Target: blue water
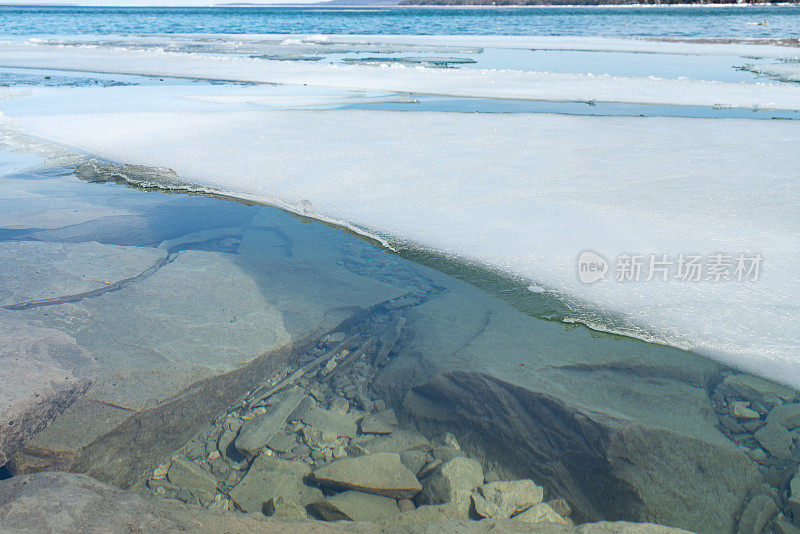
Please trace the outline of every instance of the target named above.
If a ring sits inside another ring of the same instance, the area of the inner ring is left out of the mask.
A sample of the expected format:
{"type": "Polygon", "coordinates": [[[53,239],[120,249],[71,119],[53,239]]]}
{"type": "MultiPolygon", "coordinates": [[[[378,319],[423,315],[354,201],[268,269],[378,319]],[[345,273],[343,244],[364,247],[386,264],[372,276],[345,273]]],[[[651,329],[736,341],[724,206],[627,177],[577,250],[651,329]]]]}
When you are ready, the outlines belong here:
{"type": "Polygon", "coordinates": [[[653,6],[649,7],[590,7],[460,8],[404,7],[366,8],[297,7],[195,8],[89,8],[67,7],[0,7],[0,36],[23,36],[54,34],[167,33],[309,33],[378,34],[485,34],[540,35],[629,36],[702,38],[800,38],[800,6],[728,6],[720,7],[698,6],[653,6]],[[749,23],[769,20],[767,26],[755,26],[749,23]]]}

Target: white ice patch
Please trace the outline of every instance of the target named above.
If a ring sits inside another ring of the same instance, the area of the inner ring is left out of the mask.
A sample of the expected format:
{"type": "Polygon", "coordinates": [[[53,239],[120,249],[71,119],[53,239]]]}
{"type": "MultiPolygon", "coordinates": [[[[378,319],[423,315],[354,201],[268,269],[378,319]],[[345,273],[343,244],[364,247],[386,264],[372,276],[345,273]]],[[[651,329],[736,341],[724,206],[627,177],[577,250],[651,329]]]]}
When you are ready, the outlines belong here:
{"type": "Polygon", "coordinates": [[[305,64],[249,58],[100,47],[65,47],[11,43],[2,43],[0,47],[0,66],[47,68],[94,72],[136,74],[331,87],[358,90],[405,92],[484,98],[504,98],[555,101],[619,102],[645,104],[688,105],[795,110],[800,109],[800,86],[784,84],[737,83],[649,77],[629,77],[605,75],[567,74],[490,69],[434,69],[396,65],[388,66],[305,64]]]}
{"type": "Polygon", "coordinates": [[[722,119],[622,118],[359,111],[254,111],[235,113],[157,113],[91,114],[17,118],[20,127],[35,135],[120,162],[172,168],[182,177],[245,198],[258,199],[373,231],[500,268],[532,280],[535,288],[550,288],[609,312],[585,319],[600,326],[702,352],[755,373],[800,387],[800,268],[800,209],[800,122],[722,119]],[[578,255],[589,249],[611,260],[620,254],[762,254],[764,261],[758,282],[606,282],[584,285],[575,273],[578,255]]]}

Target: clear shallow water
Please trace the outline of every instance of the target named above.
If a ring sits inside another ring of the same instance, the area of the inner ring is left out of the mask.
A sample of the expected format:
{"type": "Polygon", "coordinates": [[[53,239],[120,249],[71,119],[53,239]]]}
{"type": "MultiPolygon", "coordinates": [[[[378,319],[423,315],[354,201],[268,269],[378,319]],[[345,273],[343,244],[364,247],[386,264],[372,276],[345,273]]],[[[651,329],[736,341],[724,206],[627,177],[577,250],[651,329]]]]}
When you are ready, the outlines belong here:
{"type": "MultiPolygon", "coordinates": [[[[445,431],[455,432],[462,447],[509,478],[532,478],[573,505],[576,520],[645,518],[711,532],[724,531],[760,466],[780,473],[793,471],[795,463],[769,457],[756,465],[741,451],[760,448],[750,434],[722,430],[717,415],[726,415],[725,397],[743,394],[717,386],[723,379],[752,380],[693,354],[636,340],[598,334],[529,316],[562,312],[504,278],[413,249],[394,256],[336,228],[270,208],[217,198],[146,191],[110,183],[88,183],[151,171],[113,166],[98,173],[79,167],[80,181],[72,175],[73,166],[0,176],[0,307],[0,324],[9,320],[34,321],[73,337],[97,361],[96,382],[86,397],[34,439],[37,457],[23,458],[12,470],[51,461],[48,452],[87,447],[78,457],[78,469],[122,485],[173,455],[193,433],[198,420],[206,426],[219,410],[231,410],[214,395],[190,402],[179,392],[189,383],[235,368],[286,341],[321,334],[316,325],[353,332],[399,318],[404,326],[387,360],[368,383],[371,394],[382,398],[433,439],[445,431]],[[171,261],[115,291],[86,293],[86,289],[104,288],[119,276],[121,266],[136,271],[166,253],[171,261]],[[407,305],[393,309],[385,304],[406,294],[415,296],[407,305]],[[430,404],[409,403],[407,393],[413,386],[416,397],[430,404]],[[40,302],[61,295],[73,295],[68,302],[40,302]],[[688,519],[678,503],[693,499],[688,519]],[[134,425],[126,418],[136,410],[145,410],[134,425]],[[159,399],[178,394],[163,412],[159,399]]],[[[8,170],[32,164],[31,158],[0,152],[0,161],[8,170]]],[[[755,380],[755,396],[777,390],[789,403],[795,393],[755,380]]]]}
{"type": "Polygon", "coordinates": [[[690,7],[605,7],[453,8],[415,7],[362,8],[285,7],[255,8],[0,8],[0,35],[144,33],[315,33],[369,34],[473,34],[627,36],[709,38],[797,38],[800,34],[797,22],[798,8],[790,6],[762,7],[745,6],[731,7],[694,6],[690,7]],[[765,27],[747,24],[769,20],[765,27]]]}

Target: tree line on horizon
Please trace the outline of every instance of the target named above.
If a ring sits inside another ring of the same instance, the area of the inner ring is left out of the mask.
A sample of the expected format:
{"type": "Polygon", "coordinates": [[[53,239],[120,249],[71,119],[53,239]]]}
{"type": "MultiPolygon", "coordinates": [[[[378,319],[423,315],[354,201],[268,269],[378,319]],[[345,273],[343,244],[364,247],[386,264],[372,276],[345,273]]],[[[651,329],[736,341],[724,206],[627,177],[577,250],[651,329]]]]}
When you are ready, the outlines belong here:
{"type": "MultiPolygon", "coordinates": [[[[730,4],[733,0],[401,0],[399,5],[494,5],[498,6],[533,5],[657,5],[680,4],[730,4]]],[[[751,0],[746,0],[738,3],[757,4],[769,4],[769,1],[751,0]]],[[[800,3],[800,0],[794,0],[795,3],[800,3]]]]}

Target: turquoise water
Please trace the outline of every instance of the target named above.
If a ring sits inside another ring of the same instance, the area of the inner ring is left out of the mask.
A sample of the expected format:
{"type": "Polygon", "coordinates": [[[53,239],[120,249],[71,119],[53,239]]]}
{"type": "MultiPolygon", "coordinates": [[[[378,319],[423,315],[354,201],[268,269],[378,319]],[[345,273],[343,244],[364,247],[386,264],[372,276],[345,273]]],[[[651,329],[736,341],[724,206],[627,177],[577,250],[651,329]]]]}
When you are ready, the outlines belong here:
{"type": "Polygon", "coordinates": [[[622,36],[703,38],[800,38],[800,8],[793,6],[768,7],[736,6],[712,7],[706,6],[660,7],[580,7],[470,8],[396,7],[376,8],[287,7],[247,8],[144,8],[10,7],[0,8],[0,35],[144,33],[315,33],[370,34],[473,34],[622,36]],[[764,20],[770,21],[766,26],[747,24],[764,20]]]}

